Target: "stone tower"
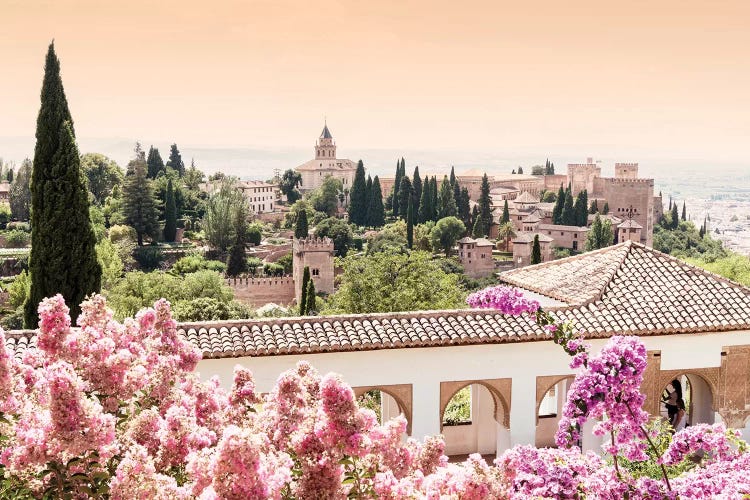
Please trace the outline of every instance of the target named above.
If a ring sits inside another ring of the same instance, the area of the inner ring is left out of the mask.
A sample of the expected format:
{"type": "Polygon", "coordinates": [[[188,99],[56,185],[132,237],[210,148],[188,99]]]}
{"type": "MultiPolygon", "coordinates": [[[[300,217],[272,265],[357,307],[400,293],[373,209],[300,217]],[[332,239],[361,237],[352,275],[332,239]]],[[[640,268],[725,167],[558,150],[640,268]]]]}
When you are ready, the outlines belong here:
{"type": "Polygon", "coordinates": [[[293,246],[293,275],[296,299],[299,304],[303,275],[305,266],[309,267],[311,276],[315,286],[316,292],[330,294],[334,292],[334,245],[331,239],[310,237],[301,239],[294,239],[293,246]]]}
{"type": "Polygon", "coordinates": [[[328,159],[336,159],[336,146],[332,136],[326,124],[316,144],[315,151],[316,153],[315,160],[328,159]]]}
{"type": "Polygon", "coordinates": [[[623,179],[634,179],[638,178],[638,163],[615,163],[615,177],[623,179]]]}
{"type": "Polygon", "coordinates": [[[641,237],[643,226],[633,219],[628,219],[618,226],[617,242],[622,243],[629,240],[641,243],[641,237]]]}

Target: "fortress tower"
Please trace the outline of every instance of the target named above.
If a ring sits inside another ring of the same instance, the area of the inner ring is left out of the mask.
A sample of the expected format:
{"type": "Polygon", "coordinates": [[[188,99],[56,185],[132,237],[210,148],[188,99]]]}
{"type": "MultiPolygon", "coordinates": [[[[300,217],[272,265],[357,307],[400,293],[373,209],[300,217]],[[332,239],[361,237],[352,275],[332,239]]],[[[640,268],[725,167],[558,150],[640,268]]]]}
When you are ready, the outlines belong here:
{"type": "Polygon", "coordinates": [[[305,266],[309,267],[311,276],[315,286],[316,292],[330,294],[334,292],[334,245],[331,239],[310,237],[301,239],[294,239],[293,246],[293,272],[295,296],[299,304],[303,275],[305,266]]]}
{"type": "Polygon", "coordinates": [[[638,178],[638,163],[615,163],[615,178],[628,179],[634,179],[638,178]]]}

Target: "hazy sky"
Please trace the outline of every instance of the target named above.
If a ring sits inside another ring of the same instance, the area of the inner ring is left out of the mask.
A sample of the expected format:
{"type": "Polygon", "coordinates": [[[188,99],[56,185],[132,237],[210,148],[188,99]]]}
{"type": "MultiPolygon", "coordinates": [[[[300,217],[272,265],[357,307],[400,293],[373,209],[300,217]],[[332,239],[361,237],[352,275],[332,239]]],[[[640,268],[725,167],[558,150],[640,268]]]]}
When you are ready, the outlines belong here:
{"type": "Polygon", "coordinates": [[[311,147],[325,116],[342,149],[448,148],[510,151],[537,147],[542,151],[564,146],[598,146],[632,149],[631,161],[648,152],[669,156],[746,159],[750,140],[750,1],[567,1],[317,1],[200,1],[0,0],[0,136],[30,136],[34,133],[45,51],[52,37],[62,64],[62,75],[79,137],[145,138],[196,146],[311,147]]]}

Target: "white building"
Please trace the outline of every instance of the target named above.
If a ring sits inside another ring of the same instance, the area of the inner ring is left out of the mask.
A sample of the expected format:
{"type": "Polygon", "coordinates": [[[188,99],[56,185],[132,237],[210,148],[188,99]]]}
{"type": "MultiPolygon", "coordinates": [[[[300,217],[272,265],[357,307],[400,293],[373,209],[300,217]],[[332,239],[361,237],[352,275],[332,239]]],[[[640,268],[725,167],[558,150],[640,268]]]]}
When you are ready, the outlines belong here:
{"type": "Polygon", "coordinates": [[[280,192],[278,185],[268,183],[261,181],[240,181],[238,186],[242,191],[252,211],[257,214],[269,212],[273,212],[280,192]]]}
{"type": "Polygon", "coordinates": [[[315,146],[315,158],[299,166],[294,169],[302,175],[302,181],[299,188],[304,193],[318,188],[326,177],[331,176],[338,179],[342,182],[344,190],[351,189],[356,171],[356,163],[348,159],[337,158],[335,142],[326,124],[315,146]]]}

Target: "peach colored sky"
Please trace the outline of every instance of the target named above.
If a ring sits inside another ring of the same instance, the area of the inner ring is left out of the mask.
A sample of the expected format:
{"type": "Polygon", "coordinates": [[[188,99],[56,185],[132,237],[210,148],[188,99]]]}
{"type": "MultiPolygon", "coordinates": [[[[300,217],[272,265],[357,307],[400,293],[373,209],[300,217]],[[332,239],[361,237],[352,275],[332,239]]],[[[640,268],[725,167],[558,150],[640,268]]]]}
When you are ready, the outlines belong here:
{"type": "Polygon", "coordinates": [[[79,137],[118,137],[210,146],[310,147],[326,115],[338,142],[351,148],[456,148],[486,150],[539,146],[541,151],[556,145],[623,145],[640,150],[674,155],[746,159],[750,134],[750,1],[553,1],[535,2],[352,1],[152,2],[0,0],[0,136],[33,136],[46,46],[54,36],[62,65],[63,77],[79,137]]]}

